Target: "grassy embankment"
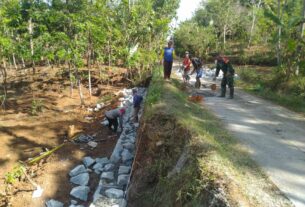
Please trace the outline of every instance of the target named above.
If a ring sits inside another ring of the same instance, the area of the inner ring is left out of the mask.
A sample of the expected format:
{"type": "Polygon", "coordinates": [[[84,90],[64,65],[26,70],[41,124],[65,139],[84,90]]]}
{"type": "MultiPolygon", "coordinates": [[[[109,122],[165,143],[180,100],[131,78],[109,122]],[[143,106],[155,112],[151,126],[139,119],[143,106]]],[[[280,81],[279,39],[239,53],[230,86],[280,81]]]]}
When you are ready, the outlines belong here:
{"type": "Polygon", "coordinates": [[[272,67],[250,66],[243,66],[239,67],[236,67],[238,73],[241,79],[237,82],[237,86],[238,86],[253,94],[254,94],[290,109],[297,112],[305,113],[305,77],[293,77],[288,80],[287,81],[284,75],[280,75],[276,68],[272,67]]]}
{"type": "Polygon", "coordinates": [[[232,206],[290,206],[289,202],[283,197],[251,158],[247,150],[223,128],[219,120],[215,117],[202,105],[188,101],[188,93],[178,80],[167,82],[163,81],[160,75],[156,73],[152,80],[146,100],[146,106],[139,135],[142,141],[141,141],[132,182],[130,201],[131,206],[204,206],[227,206],[228,202],[232,206]],[[169,177],[168,176],[176,164],[179,157],[185,152],[187,160],[180,172],[169,177]]]}

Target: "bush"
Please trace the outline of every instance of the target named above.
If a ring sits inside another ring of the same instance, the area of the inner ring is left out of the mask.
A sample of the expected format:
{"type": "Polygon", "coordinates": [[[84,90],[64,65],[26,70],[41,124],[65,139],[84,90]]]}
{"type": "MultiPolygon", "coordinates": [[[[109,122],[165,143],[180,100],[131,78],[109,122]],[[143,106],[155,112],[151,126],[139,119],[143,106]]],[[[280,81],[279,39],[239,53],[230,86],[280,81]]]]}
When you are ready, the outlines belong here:
{"type": "Polygon", "coordinates": [[[38,115],[39,112],[42,112],[43,103],[42,100],[37,99],[33,99],[32,101],[31,108],[31,113],[33,116],[38,115]]]}

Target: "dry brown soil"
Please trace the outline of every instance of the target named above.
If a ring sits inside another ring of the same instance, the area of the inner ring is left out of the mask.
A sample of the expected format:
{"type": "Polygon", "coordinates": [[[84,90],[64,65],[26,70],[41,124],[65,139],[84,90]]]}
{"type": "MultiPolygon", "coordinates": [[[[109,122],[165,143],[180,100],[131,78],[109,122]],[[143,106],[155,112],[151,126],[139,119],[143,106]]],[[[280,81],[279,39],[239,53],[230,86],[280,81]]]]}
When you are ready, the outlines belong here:
{"type": "MultiPolygon", "coordinates": [[[[69,202],[69,192],[73,186],[70,184],[68,173],[73,167],[81,163],[83,156],[101,157],[110,155],[115,144],[117,137],[100,124],[105,110],[114,106],[110,104],[98,112],[88,112],[88,107],[94,107],[98,100],[108,94],[113,94],[126,85],[121,78],[126,71],[122,70],[115,75],[111,73],[113,86],[93,78],[95,82],[94,91],[100,90],[97,96],[89,97],[85,79],[83,90],[85,97],[86,106],[81,108],[77,89],[74,89],[74,94],[70,98],[69,82],[67,77],[59,76],[57,69],[43,68],[39,68],[37,74],[33,77],[29,72],[25,75],[11,76],[8,81],[8,85],[9,99],[6,106],[6,110],[0,111],[0,137],[1,141],[0,160],[0,206],[26,207],[24,206],[39,207],[44,206],[45,201],[51,198],[57,199],[63,202],[67,205],[69,202]],[[34,187],[23,177],[12,185],[5,185],[5,174],[12,171],[19,161],[26,162],[28,159],[38,155],[46,149],[50,149],[65,142],[67,143],[62,148],[47,158],[37,164],[28,167],[28,172],[35,182],[41,186],[44,190],[42,197],[37,199],[32,199],[32,194],[34,187]],[[74,125],[79,132],[91,135],[95,135],[99,145],[93,150],[85,144],[76,144],[68,141],[67,134],[70,125],[74,125]],[[42,100],[43,106],[43,111],[36,116],[31,115],[32,99],[42,100]],[[90,120],[85,119],[89,116],[93,118],[90,120]]],[[[93,187],[93,183],[97,181],[97,177],[90,180],[90,186],[93,187]]],[[[117,98],[118,97],[114,97],[112,103],[113,104],[117,98]]]]}

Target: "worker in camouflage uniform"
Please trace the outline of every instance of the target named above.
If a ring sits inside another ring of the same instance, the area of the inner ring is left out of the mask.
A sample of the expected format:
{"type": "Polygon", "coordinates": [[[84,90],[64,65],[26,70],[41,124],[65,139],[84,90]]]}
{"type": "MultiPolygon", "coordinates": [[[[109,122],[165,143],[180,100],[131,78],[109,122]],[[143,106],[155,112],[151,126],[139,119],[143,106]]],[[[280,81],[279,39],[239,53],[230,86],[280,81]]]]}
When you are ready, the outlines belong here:
{"type": "Polygon", "coordinates": [[[234,77],[235,71],[228,58],[226,57],[222,57],[221,55],[217,54],[216,56],[215,54],[216,64],[216,73],[214,79],[215,81],[217,76],[218,77],[220,70],[223,72],[223,77],[221,83],[221,95],[218,97],[225,97],[226,93],[226,86],[227,84],[230,90],[230,97],[228,98],[233,99],[234,97],[234,77]]]}

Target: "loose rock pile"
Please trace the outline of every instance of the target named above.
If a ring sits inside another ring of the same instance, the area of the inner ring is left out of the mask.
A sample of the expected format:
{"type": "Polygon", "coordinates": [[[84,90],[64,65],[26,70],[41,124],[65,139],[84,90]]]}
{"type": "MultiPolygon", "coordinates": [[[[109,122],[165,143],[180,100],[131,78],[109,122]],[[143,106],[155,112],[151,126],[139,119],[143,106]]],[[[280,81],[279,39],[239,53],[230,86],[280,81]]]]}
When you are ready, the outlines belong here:
{"type": "MultiPolygon", "coordinates": [[[[123,123],[124,128],[119,138],[111,156],[109,159],[107,157],[99,158],[83,157],[83,163],[72,169],[69,174],[70,178],[70,182],[77,186],[71,189],[70,195],[73,199],[77,199],[81,201],[93,200],[89,207],[123,207],[127,206],[126,193],[130,179],[132,166],[136,148],[136,139],[138,124],[132,123],[132,90],[124,89],[121,93],[125,96],[121,100],[121,105],[127,109],[123,119],[124,125],[123,123]],[[91,172],[100,176],[100,180],[95,189],[90,189],[88,186],[91,172]],[[90,190],[95,190],[93,198],[88,197],[90,190]]],[[[45,203],[47,207],[64,207],[63,203],[52,199],[45,203]]],[[[68,207],[84,207],[81,205],[77,205],[77,200],[71,200],[71,205],[68,207]]],[[[146,88],[139,88],[138,93],[144,97],[146,94],[146,88]]],[[[139,115],[141,116],[143,110],[143,106],[139,115]]]]}

